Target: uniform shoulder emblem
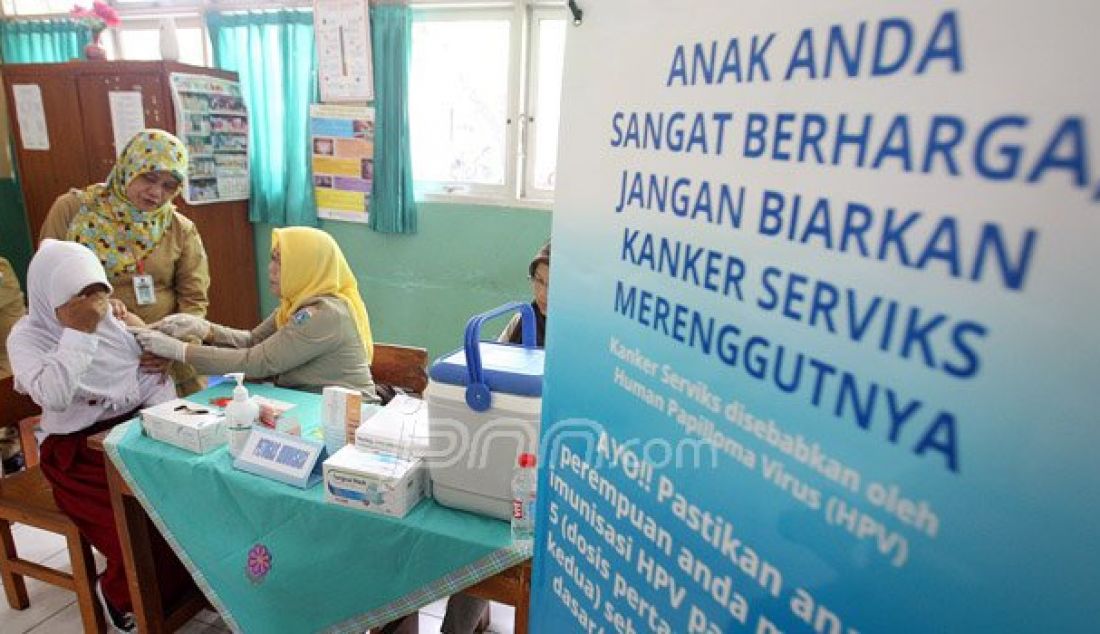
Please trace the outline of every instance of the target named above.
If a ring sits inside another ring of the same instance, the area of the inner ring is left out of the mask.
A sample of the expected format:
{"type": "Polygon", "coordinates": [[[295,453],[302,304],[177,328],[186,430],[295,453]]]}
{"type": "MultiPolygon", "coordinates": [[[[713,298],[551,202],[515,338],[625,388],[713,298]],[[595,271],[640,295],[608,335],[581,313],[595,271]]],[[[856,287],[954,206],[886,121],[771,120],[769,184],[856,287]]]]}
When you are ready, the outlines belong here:
{"type": "Polygon", "coordinates": [[[312,310],[309,308],[302,308],[295,313],[292,317],[293,323],[300,326],[308,322],[312,315],[312,310]]]}

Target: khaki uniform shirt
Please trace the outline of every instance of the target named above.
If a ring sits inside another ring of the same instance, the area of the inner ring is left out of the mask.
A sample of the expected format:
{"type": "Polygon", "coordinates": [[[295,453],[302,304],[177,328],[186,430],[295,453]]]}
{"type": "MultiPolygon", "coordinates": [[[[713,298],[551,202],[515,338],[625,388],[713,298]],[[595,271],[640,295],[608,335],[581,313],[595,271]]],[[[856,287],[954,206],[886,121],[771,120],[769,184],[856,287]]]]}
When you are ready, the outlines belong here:
{"type": "Polygon", "coordinates": [[[0,379],[11,376],[11,369],[6,350],[6,341],[12,327],[26,312],[24,300],[16,274],[8,261],[0,256],[0,379]]]}
{"type": "Polygon", "coordinates": [[[252,379],[273,377],[277,385],[320,392],[326,386],[338,386],[361,391],[366,402],[378,402],[368,361],[353,318],[343,300],[329,296],[308,299],[283,328],[277,329],[274,312],[252,331],[237,330],[213,324],[204,346],[188,346],[185,360],[203,374],[222,374],[230,372],[243,372],[252,379]]]}
{"type": "MultiPolygon", "coordinates": [[[[144,260],[145,273],[152,276],[155,290],[155,303],[141,306],[136,303],[131,273],[113,276],[108,272],[108,279],[114,287],[113,296],[121,300],[129,309],[148,324],[174,313],[187,313],[205,316],[209,302],[207,295],[210,282],[207,259],[200,235],[193,222],[176,211],[173,219],[160,241],[144,260]]],[[[80,193],[74,190],[59,197],[51,208],[41,228],[39,239],[50,238],[65,240],[72,221],[81,208],[80,193]]]]}

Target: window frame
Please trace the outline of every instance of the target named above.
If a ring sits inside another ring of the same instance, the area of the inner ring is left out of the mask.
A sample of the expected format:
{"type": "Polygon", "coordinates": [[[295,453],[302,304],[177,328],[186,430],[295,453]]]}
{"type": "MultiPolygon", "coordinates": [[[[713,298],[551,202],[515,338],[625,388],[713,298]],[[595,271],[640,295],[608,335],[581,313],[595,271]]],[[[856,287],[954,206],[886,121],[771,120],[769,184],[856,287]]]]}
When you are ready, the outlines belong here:
{"type": "Polygon", "coordinates": [[[541,20],[564,20],[567,30],[570,23],[564,7],[555,8],[543,6],[531,8],[528,26],[529,50],[526,56],[527,75],[526,83],[527,87],[523,110],[519,113],[521,139],[517,153],[522,153],[523,172],[519,197],[533,201],[553,204],[555,189],[545,190],[535,187],[535,159],[538,148],[538,131],[541,120],[538,111],[540,79],[538,72],[538,63],[542,46],[539,26],[541,20]]]}
{"type": "Polygon", "coordinates": [[[409,5],[413,10],[413,21],[459,21],[475,19],[480,16],[509,16],[509,63],[506,113],[505,184],[494,186],[463,182],[414,181],[417,200],[428,202],[500,206],[551,211],[555,192],[536,189],[533,185],[534,158],[536,113],[537,86],[538,20],[548,18],[563,19],[570,24],[565,3],[561,1],[534,2],[526,0],[499,2],[457,1],[444,3],[430,0],[411,0],[409,5]]]}
{"type": "MultiPolygon", "coordinates": [[[[210,38],[202,13],[173,13],[153,14],[143,13],[134,15],[120,15],[121,22],[119,26],[109,29],[106,33],[112,40],[116,60],[124,61],[131,60],[126,55],[122,40],[122,32],[126,30],[159,30],[161,20],[169,17],[173,18],[177,29],[188,29],[199,28],[202,40],[202,60],[200,66],[211,67],[213,61],[210,38]]],[[[155,61],[160,60],[158,48],[158,57],[155,61]]]]}
{"type": "MultiPolygon", "coordinates": [[[[515,116],[511,105],[517,97],[516,65],[514,56],[509,55],[505,108],[504,161],[504,182],[499,185],[493,185],[455,181],[415,181],[414,188],[417,192],[417,197],[426,200],[455,200],[487,202],[504,199],[515,187],[515,153],[511,150],[516,142],[515,116]]],[[[481,19],[505,19],[508,24],[509,50],[513,48],[516,35],[513,11],[496,6],[466,6],[451,8],[433,6],[425,9],[414,8],[413,21],[432,22],[460,22],[481,19]]]]}

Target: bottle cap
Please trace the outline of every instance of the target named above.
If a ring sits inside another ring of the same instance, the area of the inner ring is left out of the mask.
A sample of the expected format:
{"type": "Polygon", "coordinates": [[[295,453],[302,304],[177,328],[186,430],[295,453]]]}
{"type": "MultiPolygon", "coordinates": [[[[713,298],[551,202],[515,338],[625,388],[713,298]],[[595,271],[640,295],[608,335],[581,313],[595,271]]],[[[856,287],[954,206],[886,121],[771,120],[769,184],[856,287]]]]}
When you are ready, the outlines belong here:
{"type": "Polygon", "coordinates": [[[536,466],[537,459],[535,455],[531,453],[521,453],[518,458],[518,466],[522,468],[532,468],[536,466]]]}

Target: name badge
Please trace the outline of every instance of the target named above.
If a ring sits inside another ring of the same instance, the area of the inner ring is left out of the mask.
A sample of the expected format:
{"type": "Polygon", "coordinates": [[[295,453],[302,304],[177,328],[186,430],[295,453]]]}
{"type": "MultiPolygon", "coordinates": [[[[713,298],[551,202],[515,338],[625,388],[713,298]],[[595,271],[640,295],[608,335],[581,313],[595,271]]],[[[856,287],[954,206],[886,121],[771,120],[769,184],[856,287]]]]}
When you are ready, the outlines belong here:
{"type": "Polygon", "coordinates": [[[151,305],[155,303],[155,292],[153,279],[151,275],[145,274],[134,275],[132,279],[135,297],[138,305],[151,305]]]}

